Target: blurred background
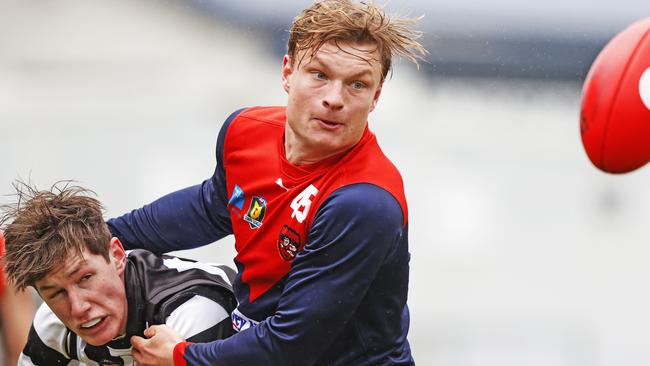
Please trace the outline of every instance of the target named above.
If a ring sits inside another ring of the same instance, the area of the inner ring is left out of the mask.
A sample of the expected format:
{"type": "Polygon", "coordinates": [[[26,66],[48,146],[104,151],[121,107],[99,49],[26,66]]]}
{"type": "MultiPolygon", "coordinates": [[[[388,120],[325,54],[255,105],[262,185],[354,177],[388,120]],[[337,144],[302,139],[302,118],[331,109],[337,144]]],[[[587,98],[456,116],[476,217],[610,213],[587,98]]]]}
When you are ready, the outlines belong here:
{"type": "MultiPolygon", "coordinates": [[[[644,0],[622,0],[599,3],[585,0],[530,2],[495,0],[490,2],[405,0],[388,2],[387,9],[407,16],[425,15],[419,26],[430,55],[420,68],[399,60],[369,121],[384,150],[402,172],[410,207],[411,284],[409,301],[412,314],[410,341],[418,365],[471,366],[590,366],[647,365],[650,358],[650,293],[647,286],[650,279],[650,167],[621,177],[601,173],[592,166],[581,147],[578,126],[581,84],[593,59],[608,40],[634,20],[650,15],[650,3],[644,0]]],[[[242,106],[284,104],[286,97],[280,83],[280,66],[291,18],[312,1],[122,0],[105,1],[89,0],[0,0],[0,194],[12,193],[11,181],[19,177],[45,189],[57,180],[72,179],[95,191],[113,217],[173,191],[202,181],[214,171],[216,136],[224,118],[242,106]]],[[[233,263],[232,239],[182,254],[200,260],[233,263]]]]}

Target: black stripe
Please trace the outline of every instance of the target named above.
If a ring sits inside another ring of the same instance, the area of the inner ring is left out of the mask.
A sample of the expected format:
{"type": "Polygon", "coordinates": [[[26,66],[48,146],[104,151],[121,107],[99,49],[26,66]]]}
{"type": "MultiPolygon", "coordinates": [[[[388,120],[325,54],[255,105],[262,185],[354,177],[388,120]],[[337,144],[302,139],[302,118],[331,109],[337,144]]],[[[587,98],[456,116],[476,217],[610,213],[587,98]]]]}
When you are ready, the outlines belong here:
{"type": "Polygon", "coordinates": [[[235,333],[232,324],[230,317],[227,317],[219,323],[210,328],[203,331],[188,338],[187,341],[196,343],[199,342],[208,342],[213,341],[219,339],[224,339],[230,336],[235,333]]]}
{"type": "Polygon", "coordinates": [[[29,334],[27,343],[23,351],[24,355],[28,356],[35,365],[46,366],[60,366],[67,365],[71,360],[67,358],[62,354],[44,344],[32,324],[29,334]]]}
{"type": "Polygon", "coordinates": [[[73,332],[68,329],[67,332],[68,332],[67,341],[68,339],[67,345],[68,349],[67,349],[69,357],[72,359],[78,360],[77,347],[77,337],[76,333],[73,332]]]}

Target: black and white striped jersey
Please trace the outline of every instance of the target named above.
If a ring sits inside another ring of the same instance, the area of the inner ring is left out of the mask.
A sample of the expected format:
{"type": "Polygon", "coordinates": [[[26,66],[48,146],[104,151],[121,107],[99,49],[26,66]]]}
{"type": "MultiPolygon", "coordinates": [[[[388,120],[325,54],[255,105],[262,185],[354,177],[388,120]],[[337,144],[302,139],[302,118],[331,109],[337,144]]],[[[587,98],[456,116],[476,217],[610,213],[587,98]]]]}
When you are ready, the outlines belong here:
{"type": "Polygon", "coordinates": [[[126,334],[102,346],[92,346],[72,332],[58,319],[45,303],[41,305],[36,314],[30,331],[28,341],[18,362],[18,366],[37,365],[41,366],[76,365],[125,366],[134,365],[131,353],[130,337],[134,335],[142,335],[147,326],[157,324],[167,324],[189,342],[204,342],[229,337],[233,332],[230,314],[237,304],[231,288],[231,282],[235,274],[228,266],[206,264],[167,255],[160,256],[144,250],[128,251],[125,279],[128,312],[126,334]]]}

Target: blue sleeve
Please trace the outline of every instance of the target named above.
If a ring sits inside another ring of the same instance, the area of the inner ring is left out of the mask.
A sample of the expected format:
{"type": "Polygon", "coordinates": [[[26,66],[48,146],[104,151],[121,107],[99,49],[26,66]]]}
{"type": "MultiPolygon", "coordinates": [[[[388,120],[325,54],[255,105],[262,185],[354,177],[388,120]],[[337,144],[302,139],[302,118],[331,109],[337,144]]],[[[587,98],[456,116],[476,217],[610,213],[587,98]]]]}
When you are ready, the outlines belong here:
{"type": "Polygon", "coordinates": [[[310,365],[315,363],[353,316],[385,260],[402,239],[404,227],[402,209],[392,195],[377,186],[366,184],[357,184],[338,189],[321,205],[311,227],[307,244],[294,261],[275,314],[257,325],[227,339],[208,343],[189,344],[184,352],[187,365],[310,365]]]}
{"type": "Polygon", "coordinates": [[[240,110],[232,114],[224,123],[219,134],[216,151],[217,165],[213,176],[200,184],[171,193],[147,205],[116,218],[107,221],[111,234],[119,238],[127,249],[143,248],[158,253],[194,248],[211,243],[233,233],[227,206],[226,178],[223,163],[223,153],[225,136],[231,121],[242,111],[240,110]]]}

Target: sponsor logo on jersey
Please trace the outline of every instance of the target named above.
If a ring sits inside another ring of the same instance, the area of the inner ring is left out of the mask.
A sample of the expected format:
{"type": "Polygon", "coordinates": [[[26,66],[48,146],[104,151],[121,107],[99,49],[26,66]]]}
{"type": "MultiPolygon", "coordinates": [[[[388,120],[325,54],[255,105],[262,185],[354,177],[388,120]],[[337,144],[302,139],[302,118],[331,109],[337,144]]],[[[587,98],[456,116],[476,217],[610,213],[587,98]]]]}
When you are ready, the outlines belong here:
{"type": "Polygon", "coordinates": [[[286,261],[292,261],[297,254],[301,246],[300,234],[285,224],[281,230],[278,241],[278,249],[281,257],[286,261]]]}
{"type": "Polygon", "coordinates": [[[278,186],[282,188],[286,191],[289,191],[289,188],[285,187],[283,183],[282,178],[278,178],[275,182],[278,186]]]}
{"type": "Polygon", "coordinates": [[[244,217],[244,220],[248,222],[251,229],[256,229],[262,226],[262,222],[265,215],[267,202],[263,197],[253,196],[251,202],[250,206],[247,213],[244,217]]]}
{"type": "Polygon", "coordinates": [[[256,326],[259,322],[251,319],[242,314],[237,308],[232,312],[231,317],[233,328],[236,332],[239,332],[252,327],[256,326]]]}
{"type": "Polygon", "coordinates": [[[241,210],[243,209],[244,202],[245,200],[245,195],[242,189],[241,189],[236,183],[231,196],[228,203],[229,206],[234,206],[241,210]]]}

